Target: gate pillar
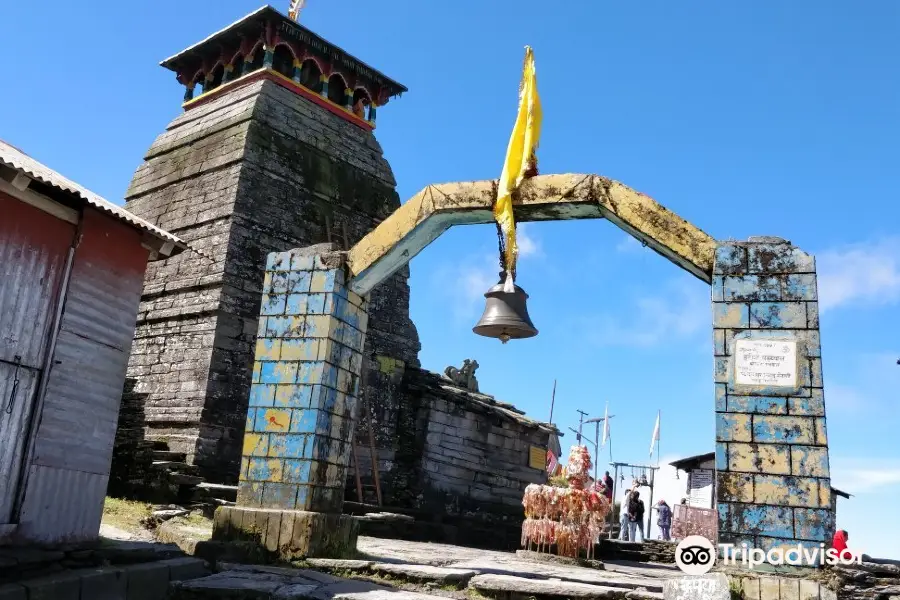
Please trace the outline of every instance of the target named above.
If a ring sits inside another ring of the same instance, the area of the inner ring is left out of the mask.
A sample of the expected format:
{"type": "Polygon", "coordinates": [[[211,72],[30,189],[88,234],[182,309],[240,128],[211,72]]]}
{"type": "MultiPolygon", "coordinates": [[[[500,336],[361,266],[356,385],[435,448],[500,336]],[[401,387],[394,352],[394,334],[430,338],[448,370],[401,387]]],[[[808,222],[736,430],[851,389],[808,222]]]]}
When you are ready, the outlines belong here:
{"type": "Polygon", "coordinates": [[[341,515],[359,385],[362,353],[368,317],[366,301],[345,287],[345,253],[336,252],[329,243],[269,255],[266,268],[250,397],[244,439],[236,507],[217,508],[214,524],[213,540],[253,540],[282,558],[317,557],[348,557],[355,553],[358,528],[352,517],[341,515]]]}
{"type": "Polygon", "coordinates": [[[811,549],[825,542],[827,547],[834,530],[820,346],[815,258],[779,238],[757,237],[744,242],[720,242],[716,250],[712,289],[715,370],[716,456],[719,543],[747,544],[750,548],[795,548],[800,544],[811,549]]]}

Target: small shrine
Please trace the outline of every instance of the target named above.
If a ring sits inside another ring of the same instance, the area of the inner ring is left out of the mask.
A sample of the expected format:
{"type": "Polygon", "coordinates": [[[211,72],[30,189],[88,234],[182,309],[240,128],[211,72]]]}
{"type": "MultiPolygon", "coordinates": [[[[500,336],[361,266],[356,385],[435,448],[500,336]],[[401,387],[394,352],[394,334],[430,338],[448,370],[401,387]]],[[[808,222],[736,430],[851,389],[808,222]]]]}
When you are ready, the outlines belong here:
{"type": "Polygon", "coordinates": [[[400,95],[408,89],[389,78],[270,6],[265,6],[202,41],[163,61],[162,66],[175,72],[177,80],[185,86],[184,107],[188,109],[203,103],[223,92],[262,79],[270,79],[366,129],[374,129],[377,108],[385,105],[392,97],[400,95]]]}
{"type": "Polygon", "coordinates": [[[526,487],[523,500],[526,518],[522,526],[522,546],[527,549],[550,553],[554,552],[560,556],[577,558],[583,550],[586,558],[592,558],[594,546],[598,541],[611,507],[601,488],[597,484],[586,490],[592,464],[589,452],[585,446],[572,446],[565,471],[568,487],[532,484],[526,487]]]}

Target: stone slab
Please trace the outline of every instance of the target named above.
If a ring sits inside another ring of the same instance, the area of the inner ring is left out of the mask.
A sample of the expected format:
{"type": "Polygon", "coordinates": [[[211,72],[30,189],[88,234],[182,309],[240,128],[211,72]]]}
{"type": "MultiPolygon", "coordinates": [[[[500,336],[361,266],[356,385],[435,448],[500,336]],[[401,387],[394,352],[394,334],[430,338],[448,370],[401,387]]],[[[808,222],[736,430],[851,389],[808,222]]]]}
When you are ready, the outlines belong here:
{"type": "Polygon", "coordinates": [[[325,558],[350,558],[356,555],[359,526],[355,518],[345,515],[292,510],[253,508],[238,506],[222,506],[216,509],[212,534],[213,541],[250,541],[285,560],[293,560],[310,557],[325,558]]]}
{"type": "MultiPolygon", "coordinates": [[[[622,587],[612,587],[572,582],[553,579],[534,579],[505,575],[482,574],[472,578],[469,583],[469,587],[483,594],[493,596],[532,596],[566,598],[582,598],[586,599],[603,598],[619,598],[628,597],[634,590],[626,592],[622,587]]],[[[647,592],[640,592],[641,596],[636,597],[663,599],[663,594],[647,592]]]]}
{"type": "Polygon", "coordinates": [[[443,596],[437,596],[402,590],[372,589],[368,591],[344,593],[340,593],[333,596],[334,600],[432,600],[436,598],[446,598],[443,596]]]}
{"type": "Polygon", "coordinates": [[[120,568],[100,568],[80,572],[80,592],[82,600],[127,600],[127,576],[124,570],[120,568]]]}
{"type": "Polygon", "coordinates": [[[159,562],[131,565],[126,568],[127,586],[127,600],[158,600],[165,597],[169,584],[169,567],[159,562]]]}
{"type": "Polygon", "coordinates": [[[663,596],[664,600],[731,600],[732,596],[728,576],[721,573],[712,573],[700,576],[684,576],[666,580],[664,584],[663,596]]]}
{"type": "Polygon", "coordinates": [[[170,581],[178,581],[198,578],[209,575],[209,569],[205,561],[201,559],[189,557],[164,560],[159,563],[166,565],[169,569],[169,577],[170,581]]]}
{"type": "Polygon", "coordinates": [[[367,569],[373,565],[375,561],[358,560],[350,559],[309,558],[305,562],[313,567],[331,570],[345,570],[354,571],[367,569]]]}
{"type": "Polygon", "coordinates": [[[371,567],[373,571],[403,578],[414,581],[428,581],[440,584],[453,584],[462,586],[479,573],[475,570],[441,567],[425,565],[378,563],[371,567]]]}
{"type": "Polygon", "coordinates": [[[77,573],[66,572],[31,580],[20,582],[27,591],[28,600],[80,600],[80,579],[77,573]]]}
{"type": "Polygon", "coordinates": [[[15,584],[0,584],[0,600],[27,600],[27,592],[23,586],[15,584]]]}

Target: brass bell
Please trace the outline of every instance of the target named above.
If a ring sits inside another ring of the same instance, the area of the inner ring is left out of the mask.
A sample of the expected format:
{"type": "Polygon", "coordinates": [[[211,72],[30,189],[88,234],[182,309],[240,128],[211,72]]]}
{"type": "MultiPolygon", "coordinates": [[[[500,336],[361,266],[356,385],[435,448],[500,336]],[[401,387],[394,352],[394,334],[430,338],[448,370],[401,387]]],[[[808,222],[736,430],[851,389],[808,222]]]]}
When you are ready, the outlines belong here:
{"type": "Polygon", "coordinates": [[[498,339],[505,344],[511,339],[522,339],[536,336],[538,332],[531,321],[527,311],[526,302],[528,296],[523,289],[516,285],[512,294],[504,292],[503,278],[505,274],[501,273],[501,281],[485,293],[486,303],[485,311],[472,331],[478,335],[498,339]]]}

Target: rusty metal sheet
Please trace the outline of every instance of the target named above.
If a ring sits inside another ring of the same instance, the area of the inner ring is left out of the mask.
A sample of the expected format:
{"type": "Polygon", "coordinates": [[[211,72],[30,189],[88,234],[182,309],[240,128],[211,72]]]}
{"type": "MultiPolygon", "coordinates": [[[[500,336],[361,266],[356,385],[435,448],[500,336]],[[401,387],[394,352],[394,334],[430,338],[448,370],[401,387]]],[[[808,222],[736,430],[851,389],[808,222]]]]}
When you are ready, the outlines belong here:
{"type": "Polygon", "coordinates": [[[717,544],[718,526],[718,511],[711,509],[706,509],[681,505],[675,505],[673,512],[673,521],[671,535],[673,539],[679,540],[691,535],[700,535],[717,544]]]}
{"type": "Polygon", "coordinates": [[[108,480],[107,475],[37,465],[33,465],[29,471],[28,486],[20,515],[16,536],[43,543],[72,543],[97,539],[108,480]]]}

